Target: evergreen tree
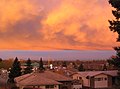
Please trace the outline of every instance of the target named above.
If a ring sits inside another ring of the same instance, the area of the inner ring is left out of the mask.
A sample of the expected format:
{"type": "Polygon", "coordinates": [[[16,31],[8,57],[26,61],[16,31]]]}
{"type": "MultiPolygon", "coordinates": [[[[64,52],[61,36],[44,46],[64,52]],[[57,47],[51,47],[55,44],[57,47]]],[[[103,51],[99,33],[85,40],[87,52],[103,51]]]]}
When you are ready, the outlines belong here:
{"type": "Polygon", "coordinates": [[[107,69],[107,67],[105,63],[103,66],[103,69],[101,70],[106,71],[107,69]]]}
{"type": "MultiPolygon", "coordinates": [[[[109,4],[113,5],[111,6],[114,7],[114,10],[112,10],[112,13],[115,18],[114,20],[109,20],[110,26],[109,27],[111,31],[116,32],[117,32],[118,35],[117,42],[120,42],[120,0],[109,0],[109,4]]],[[[118,71],[117,84],[116,86],[118,86],[114,89],[120,89],[120,47],[114,47],[114,49],[116,52],[116,57],[109,60],[107,61],[112,64],[117,68],[119,72],[118,71]]]]}
{"type": "Polygon", "coordinates": [[[74,61],[73,63],[73,67],[74,69],[78,69],[78,67],[74,61]]]}
{"type": "Polygon", "coordinates": [[[12,65],[12,68],[10,69],[9,78],[8,82],[13,83],[14,83],[14,78],[19,77],[17,76],[21,76],[21,66],[19,61],[17,57],[16,57],[12,65]]]}
{"type": "Polygon", "coordinates": [[[114,49],[116,52],[116,57],[114,57],[108,60],[108,63],[114,65],[114,67],[118,70],[118,74],[115,84],[116,82],[116,86],[115,89],[120,89],[120,47],[114,47],[114,49]]]}
{"type": "Polygon", "coordinates": [[[67,64],[65,60],[62,64],[62,67],[67,67],[67,64]]]}
{"type": "Polygon", "coordinates": [[[114,67],[118,69],[120,72],[120,47],[114,47],[114,49],[116,52],[116,56],[111,58],[112,59],[108,60],[108,63],[114,65],[114,67]]]}
{"type": "Polygon", "coordinates": [[[1,63],[3,61],[1,57],[0,60],[1,63]]]}
{"type": "Polygon", "coordinates": [[[26,67],[24,71],[24,74],[27,74],[32,72],[33,70],[32,71],[33,68],[32,63],[29,57],[28,60],[26,62],[26,67]]]}
{"type": "Polygon", "coordinates": [[[115,18],[115,20],[109,20],[110,26],[109,27],[111,31],[119,33],[118,34],[117,42],[118,41],[120,41],[120,0],[109,0],[109,2],[112,6],[113,8],[114,6],[115,10],[112,10],[112,13],[115,18]]]}
{"type": "Polygon", "coordinates": [[[85,71],[83,64],[80,64],[78,68],[79,71],[85,71]]]}
{"type": "Polygon", "coordinates": [[[40,58],[39,65],[39,70],[42,71],[46,69],[43,67],[43,63],[42,58],[40,58]]]}

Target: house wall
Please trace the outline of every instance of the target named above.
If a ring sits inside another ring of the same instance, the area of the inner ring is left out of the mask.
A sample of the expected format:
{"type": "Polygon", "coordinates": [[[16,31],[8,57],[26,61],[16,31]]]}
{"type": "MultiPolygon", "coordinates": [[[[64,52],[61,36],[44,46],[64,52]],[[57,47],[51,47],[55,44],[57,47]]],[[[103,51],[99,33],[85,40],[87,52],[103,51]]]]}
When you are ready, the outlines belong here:
{"type": "MultiPolygon", "coordinates": [[[[47,88],[44,86],[32,86],[24,87],[26,86],[22,86],[18,88],[21,89],[31,89],[35,88],[38,89],[36,88],[45,89],[47,88]]],[[[48,88],[51,89],[59,89],[59,85],[55,85],[54,88],[48,88]]]]}
{"type": "Polygon", "coordinates": [[[83,82],[83,86],[91,87],[90,86],[90,80],[85,77],[82,77],[83,82]]]}
{"type": "Polygon", "coordinates": [[[94,88],[107,88],[108,86],[108,75],[102,74],[95,76],[94,79],[94,88]]]}
{"type": "Polygon", "coordinates": [[[93,88],[94,88],[94,77],[90,77],[90,87],[93,88]]]}
{"type": "Polygon", "coordinates": [[[55,85],[57,86],[53,89],[59,89],[59,85],[55,85]]]}
{"type": "Polygon", "coordinates": [[[39,88],[44,89],[45,89],[45,86],[39,86],[39,88]]]}
{"type": "Polygon", "coordinates": [[[36,88],[46,89],[45,86],[22,86],[18,88],[21,89],[36,89],[34,88],[38,89],[36,88]]]}
{"type": "MultiPolygon", "coordinates": [[[[108,84],[109,88],[111,88],[113,84],[112,85],[112,81],[113,81],[111,76],[108,76],[108,84]]],[[[114,82],[115,82],[115,81],[114,80],[114,82]]]]}
{"type": "Polygon", "coordinates": [[[81,74],[75,74],[72,76],[73,80],[75,80],[73,79],[79,80],[81,76],[79,75],[81,74]]]}
{"type": "Polygon", "coordinates": [[[71,89],[80,89],[81,88],[82,89],[82,85],[73,85],[73,88],[71,89]]]}
{"type": "Polygon", "coordinates": [[[80,76],[81,78],[83,82],[82,81],[83,86],[91,87],[90,86],[90,80],[85,77],[84,77],[79,74],[75,74],[71,77],[74,79],[80,80],[80,76]]]}
{"type": "Polygon", "coordinates": [[[72,81],[58,81],[62,83],[60,86],[60,89],[72,89],[72,81]]]}

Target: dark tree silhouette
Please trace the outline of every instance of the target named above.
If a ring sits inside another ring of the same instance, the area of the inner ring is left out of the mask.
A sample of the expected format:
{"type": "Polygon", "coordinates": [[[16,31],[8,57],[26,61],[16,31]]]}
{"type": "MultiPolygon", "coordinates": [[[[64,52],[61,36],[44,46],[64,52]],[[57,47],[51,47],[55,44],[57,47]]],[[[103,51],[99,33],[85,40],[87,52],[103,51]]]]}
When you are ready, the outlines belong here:
{"type": "Polygon", "coordinates": [[[26,67],[24,71],[24,74],[27,74],[32,72],[33,70],[32,71],[33,68],[32,63],[29,57],[28,60],[26,62],[26,67]]]}
{"type": "Polygon", "coordinates": [[[106,64],[104,64],[102,70],[105,71],[107,70],[107,68],[106,64]]]}
{"type": "Polygon", "coordinates": [[[0,60],[1,63],[3,61],[1,57],[0,60]]]}
{"type": "Polygon", "coordinates": [[[120,43],[120,0],[109,0],[109,2],[112,6],[113,8],[114,6],[115,10],[112,10],[112,13],[115,18],[115,20],[109,20],[110,26],[109,27],[111,31],[119,33],[118,34],[117,42],[118,40],[120,43]]]}
{"type": "Polygon", "coordinates": [[[17,57],[16,57],[12,65],[12,68],[10,69],[9,78],[8,82],[13,83],[15,82],[14,79],[15,78],[19,76],[21,76],[22,72],[21,74],[21,66],[19,61],[17,57]]]}
{"type": "Polygon", "coordinates": [[[65,60],[62,64],[62,67],[67,67],[67,64],[65,60]]]}
{"type": "Polygon", "coordinates": [[[114,65],[114,67],[118,70],[118,74],[115,84],[116,82],[116,86],[115,89],[120,89],[120,47],[114,47],[114,49],[116,52],[116,56],[108,60],[108,63],[114,65]]]}
{"type": "Polygon", "coordinates": [[[79,71],[85,71],[83,64],[80,64],[78,68],[79,71]]]}
{"type": "MultiPolygon", "coordinates": [[[[116,32],[117,32],[118,35],[117,42],[120,42],[120,0],[109,0],[109,5],[110,3],[113,8],[114,6],[114,10],[112,10],[112,13],[115,18],[114,20],[109,20],[110,27],[109,25],[109,27],[111,31],[116,32]]],[[[116,89],[120,89],[120,47],[114,47],[114,49],[116,52],[116,57],[109,60],[107,61],[112,64],[117,68],[119,72],[118,73],[117,81],[117,85],[116,89]]]]}
{"type": "Polygon", "coordinates": [[[116,67],[120,72],[120,47],[114,47],[114,49],[116,52],[116,56],[111,58],[112,59],[108,60],[108,63],[114,65],[114,67],[116,67]]]}
{"type": "Polygon", "coordinates": [[[39,65],[39,70],[42,71],[46,69],[43,67],[43,63],[42,58],[40,58],[39,65]]]}

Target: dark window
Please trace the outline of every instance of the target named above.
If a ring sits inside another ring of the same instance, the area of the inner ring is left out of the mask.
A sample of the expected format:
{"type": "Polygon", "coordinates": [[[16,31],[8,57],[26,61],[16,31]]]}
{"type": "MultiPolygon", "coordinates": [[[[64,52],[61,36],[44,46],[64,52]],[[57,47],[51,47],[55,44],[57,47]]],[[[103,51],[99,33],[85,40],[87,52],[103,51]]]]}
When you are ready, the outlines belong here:
{"type": "Polygon", "coordinates": [[[104,80],[107,80],[107,78],[104,78],[104,80]]]}
{"type": "Polygon", "coordinates": [[[95,78],[95,81],[102,81],[104,79],[102,78],[95,78]]]}
{"type": "Polygon", "coordinates": [[[80,76],[79,79],[82,79],[80,76]]]}
{"type": "Polygon", "coordinates": [[[46,88],[54,88],[54,85],[46,85],[46,88]]]}

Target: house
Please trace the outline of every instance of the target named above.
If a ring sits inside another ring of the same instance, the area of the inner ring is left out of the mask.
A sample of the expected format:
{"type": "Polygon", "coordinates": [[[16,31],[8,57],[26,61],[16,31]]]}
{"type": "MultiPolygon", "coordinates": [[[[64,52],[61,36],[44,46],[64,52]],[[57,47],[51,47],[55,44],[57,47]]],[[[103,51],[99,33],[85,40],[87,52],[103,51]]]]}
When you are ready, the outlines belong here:
{"type": "Polygon", "coordinates": [[[0,87],[5,86],[6,86],[8,78],[8,71],[7,70],[2,68],[1,70],[0,68],[0,87]]]}
{"type": "Polygon", "coordinates": [[[16,78],[15,79],[17,86],[21,89],[36,89],[34,88],[43,89],[72,89],[72,79],[56,73],[49,71],[42,71],[38,72],[35,72],[30,74],[26,74],[18,77],[16,78]]]}
{"type": "Polygon", "coordinates": [[[76,80],[82,81],[82,86],[85,87],[89,88],[90,89],[109,89],[113,87],[115,83],[117,75],[118,70],[117,72],[117,70],[113,70],[111,71],[92,71],[78,72],[72,75],[72,77],[75,81],[76,80]]]}
{"type": "Polygon", "coordinates": [[[2,68],[1,70],[0,68],[0,77],[4,78],[8,78],[8,71],[7,70],[2,68]]]}
{"type": "Polygon", "coordinates": [[[82,85],[82,81],[77,80],[73,80],[72,89],[82,89],[83,88],[82,85]]]}

